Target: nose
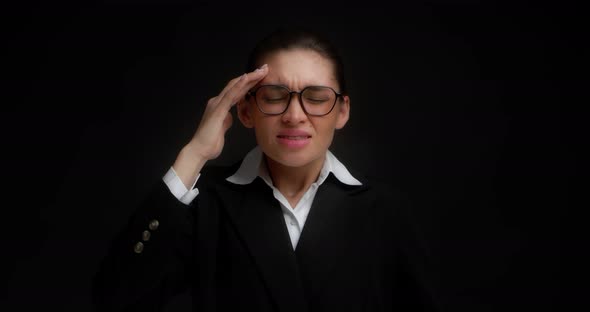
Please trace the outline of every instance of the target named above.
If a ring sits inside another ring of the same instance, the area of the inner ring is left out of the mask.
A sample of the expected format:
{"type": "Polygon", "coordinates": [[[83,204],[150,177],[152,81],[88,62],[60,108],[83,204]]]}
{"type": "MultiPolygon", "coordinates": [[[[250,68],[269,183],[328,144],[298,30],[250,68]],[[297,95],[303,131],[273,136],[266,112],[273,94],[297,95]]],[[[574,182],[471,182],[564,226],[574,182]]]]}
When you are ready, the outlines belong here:
{"type": "Polygon", "coordinates": [[[287,109],[282,116],[282,121],[286,123],[295,124],[307,121],[307,115],[304,110],[299,96],[295,93],[293,93],[290,99],[290,102],[287,109]]]}

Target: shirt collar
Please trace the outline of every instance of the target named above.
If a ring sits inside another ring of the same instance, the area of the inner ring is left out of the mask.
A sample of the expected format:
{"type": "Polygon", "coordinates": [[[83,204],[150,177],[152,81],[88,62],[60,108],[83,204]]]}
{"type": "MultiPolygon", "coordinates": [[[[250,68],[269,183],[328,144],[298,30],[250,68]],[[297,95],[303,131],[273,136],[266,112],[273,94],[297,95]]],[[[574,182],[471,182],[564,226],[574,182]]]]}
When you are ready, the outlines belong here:
{"type": "MultiPolygon", "coordinates": [[[[231,176],[225,179],[235,184],[245,185],[251,183],[259,175],[267,184],[272,185],[266,166],[263,161],[263,155],[259,146],[256,146],[246,155],[237,171],[231,176]]],[[[328,150],[326,153],[326,159],[318,177],[317,183],[321,185],[328,176],[330,172],[341,182],[348,185],[363,185],[360,181],[353,177],[343,164],[328,150]]]]}

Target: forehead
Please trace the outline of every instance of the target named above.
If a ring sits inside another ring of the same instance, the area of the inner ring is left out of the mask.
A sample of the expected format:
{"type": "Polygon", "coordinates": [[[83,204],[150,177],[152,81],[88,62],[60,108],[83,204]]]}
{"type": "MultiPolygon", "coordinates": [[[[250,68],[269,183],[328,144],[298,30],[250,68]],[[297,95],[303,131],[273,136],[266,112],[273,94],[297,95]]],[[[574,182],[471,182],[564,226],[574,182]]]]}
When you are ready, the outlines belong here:
{"type": "Polygon", "coordinates": [[[325,57],[316,51],[304,49],[293,49],[289,50],[279,50],[264,57],[261,61],[269,64],[270,70],[267,76],[263,79],[262,83],[279,83],[294,87],[293,84],[297,87],[302,87],[306,85],[324,85],[336,87],[336,78],[334,72],[334,65],[331,60],[325,57]]]}

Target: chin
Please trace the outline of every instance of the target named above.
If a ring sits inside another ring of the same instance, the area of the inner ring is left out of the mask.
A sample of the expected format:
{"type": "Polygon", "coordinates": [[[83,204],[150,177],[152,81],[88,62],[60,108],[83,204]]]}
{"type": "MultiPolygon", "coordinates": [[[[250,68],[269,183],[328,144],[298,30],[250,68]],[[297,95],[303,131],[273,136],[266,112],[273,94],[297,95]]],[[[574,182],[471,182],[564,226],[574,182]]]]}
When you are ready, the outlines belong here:
{"type": "Polygon", "coordinates": [[[310,163],[311,161],[310,157],[301,157],[296,155],[290,154],[292,155],[286,155],[282,154],[284,155],[272,155],[270,158],[274,161],[284,166],[289,167],[302,167],[310,163]]]}
{"type": "Polygon", "coordinates": [[[317,158],[313,156],[315,155],[310,155],[309,152],[302,151],[296,152],[275,151],[277,150],[269,152],[268,154],[265,150],[265,154],[273,161],[287,167],[302,167],[307,165],[314,161],[317,158]]]}

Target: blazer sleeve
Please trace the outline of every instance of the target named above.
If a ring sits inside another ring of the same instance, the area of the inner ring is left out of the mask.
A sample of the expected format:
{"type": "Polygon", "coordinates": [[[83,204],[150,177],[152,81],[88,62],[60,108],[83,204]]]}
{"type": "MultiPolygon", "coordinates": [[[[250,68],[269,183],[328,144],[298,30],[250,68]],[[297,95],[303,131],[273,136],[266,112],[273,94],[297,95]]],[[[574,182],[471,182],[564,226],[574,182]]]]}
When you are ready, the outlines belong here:
{"type": "Polygon", "coordinates": [[[126,227],[118,233],[111,243],[107,254],[100,264],[93,281],[92,295],[95,311],[160,311],[171,298],[188,287],[191,267],[186,264],[191,262],[192,254],[191,243],[192,239],[193,211],[198,204],[198,198],[189,205],[182,204],[169,190],[161,179],[151,190],[128,221],[126,227]]]}

